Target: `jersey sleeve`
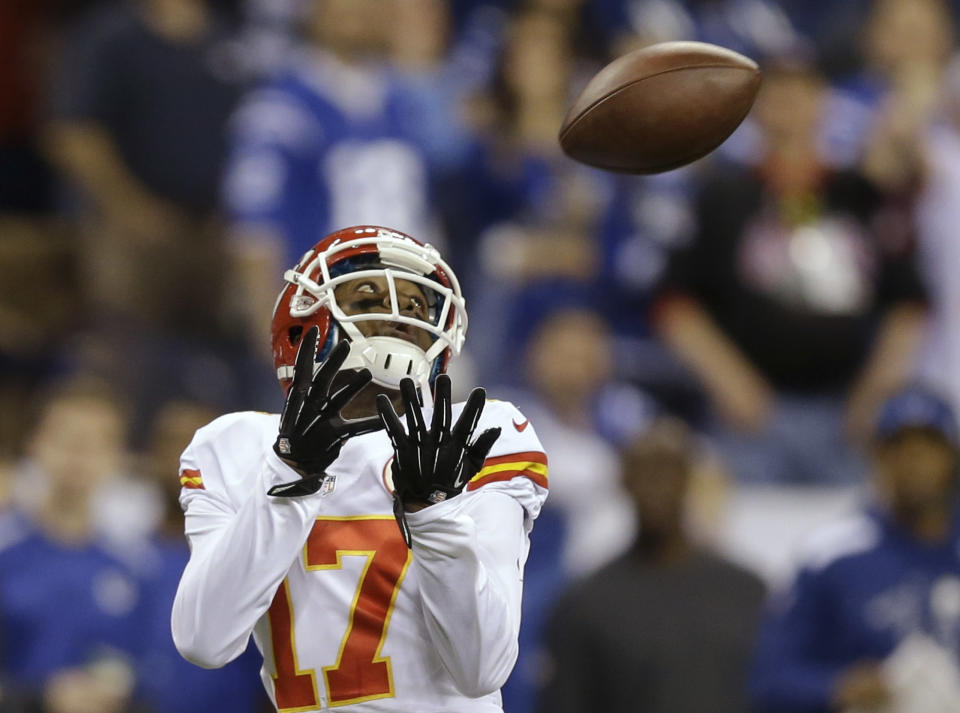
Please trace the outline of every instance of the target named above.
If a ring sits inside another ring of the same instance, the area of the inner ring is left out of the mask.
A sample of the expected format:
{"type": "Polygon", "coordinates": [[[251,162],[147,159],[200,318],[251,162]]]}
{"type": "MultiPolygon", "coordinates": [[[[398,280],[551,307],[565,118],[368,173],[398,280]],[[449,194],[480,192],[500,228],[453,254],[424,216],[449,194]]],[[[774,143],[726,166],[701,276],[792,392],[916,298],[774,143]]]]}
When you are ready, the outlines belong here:
{"type": "Polygon", "coordinates": [[[270,445],[276,430],[276,417],[251,413],[227,415],[199,430],[181,458],[181,504],[185,513],[185,529],[191,552],[175,598],[171,620],[173,640],[185,659],[207,668],[221,667],[244,652],[255,624],[269,607],[277,588],[298,555],[312,524],[325,505],[321,497],[275,498],[267,495],[267,490],[274,485],[294,480],[300,476],[275,456],[270,445]]]}
{"type": "Polygon", "coordinates": [[[488,428],[499,427],[501,431],[482,468],[467,485],[467,495],[483,490],[503,492],[516,499],[522,506],[531,524],[536,519],[548,493],[548,461],[547,456],[532,424],[513,404],[505,401],[488,401],[475,433],[479,433],[488,428]]]}

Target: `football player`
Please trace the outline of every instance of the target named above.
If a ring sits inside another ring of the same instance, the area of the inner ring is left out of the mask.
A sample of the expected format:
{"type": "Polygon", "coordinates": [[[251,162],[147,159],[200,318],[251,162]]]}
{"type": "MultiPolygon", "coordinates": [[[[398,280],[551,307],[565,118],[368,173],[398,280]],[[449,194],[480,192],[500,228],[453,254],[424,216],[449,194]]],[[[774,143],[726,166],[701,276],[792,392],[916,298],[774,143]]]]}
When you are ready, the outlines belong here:
{"type": "Polygon", "coordinates": [[[245,412],[222,416],[198,431],[181,458],[182,503],[191,556],[180,583],[172,614],[173,637],[181,654],[198,665],[217,668],[242,653],[251,634],[264,657],[261,679],[279,711],[311,711],[346,705],[357,711],[501,711],[499,690],[517,659],[522,579],[532,525],[547,494],[546,457],[529,421],[508,402],[486,401],[483,389],[475,389],[464,404],[451,404],[447,363],[462,347],[468,320],[457,278],[435,249],[390,229],[364,226],[341,230],[323,239],[289,271],[272,320],[274,365],[287,398],[282,415],[245,412]]]}

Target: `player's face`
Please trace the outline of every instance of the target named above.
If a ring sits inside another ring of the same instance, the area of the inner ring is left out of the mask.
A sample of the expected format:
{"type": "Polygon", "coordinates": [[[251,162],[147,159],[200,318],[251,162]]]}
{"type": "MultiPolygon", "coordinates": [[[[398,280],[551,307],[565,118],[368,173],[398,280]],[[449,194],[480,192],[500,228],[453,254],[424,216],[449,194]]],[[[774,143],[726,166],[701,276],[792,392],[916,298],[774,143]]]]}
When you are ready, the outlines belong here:
{"type": "Polygon", "coordinates": [[[942,506],[946,500],[952,497],[956,486],[957,453],[937,432],[925,429],[907,429],[881,445],[877,452],[877,470],[879,478],[879,488],[892,508],[901,511],[915,511],[926,508],[942,506]]]}
{"type": "MultiPolygon", "coordinates": [[[[335,296],[342,310],[348,315],[356,315],[366,313],[384,313],[389,314],[392,310],[391,297],[386,277],[373,276],[360,278],[343,283],[335,289],[335,296]]],[[[387,336],[399,338],[417,345],[425,351],[432,345],[433,339],[429,332],[411,325],[399,323],[389,320],[367,320],[354,323],[364,337],[387,336]]],[[[398,302],[399,314],[430,322],[430,313],[428,300],[420,284],[398,278],[395,282],[398,302]]]]}

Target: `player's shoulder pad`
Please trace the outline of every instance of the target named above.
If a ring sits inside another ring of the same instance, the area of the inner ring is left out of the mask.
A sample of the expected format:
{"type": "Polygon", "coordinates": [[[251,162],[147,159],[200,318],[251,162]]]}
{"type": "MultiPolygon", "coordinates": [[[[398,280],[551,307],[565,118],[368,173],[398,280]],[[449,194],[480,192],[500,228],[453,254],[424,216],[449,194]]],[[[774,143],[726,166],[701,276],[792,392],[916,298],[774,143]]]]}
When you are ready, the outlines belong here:
{"type": "Polygon", "coordinates": [[[251,474],[255,475],[256,469],[262,461],[264,450],[275,437],[279,423],[279,414],[247,411],[223,415],[197,430],[193,438],[181,456],[179,478],[183,490],[206,490],[229,491],[231,486],[237,485],[251,474]]]}
{"type": "Polygon", "coordinates": [[[500,435],[492,447],[482,469],[469,482],[467,489],[472,491],[491,483],[502,483],[518,478],[524,478],[543,490],[548,488],[548,463],[547,456],[531,422],[517,407],[508,401],[487,400],[474,434],[478,434],[488,429],[497,427],[501,429],[500,435]]]}
{"type": "Polygon", "coordinates": [[[881,541],[882,533],[878,523],[865,512],[852,514],[842,519],[815,529],[802,543],[799,551],[801,568],[811,572],[819,572],[842,560],[862,554],[871,550],[881,541]]]}

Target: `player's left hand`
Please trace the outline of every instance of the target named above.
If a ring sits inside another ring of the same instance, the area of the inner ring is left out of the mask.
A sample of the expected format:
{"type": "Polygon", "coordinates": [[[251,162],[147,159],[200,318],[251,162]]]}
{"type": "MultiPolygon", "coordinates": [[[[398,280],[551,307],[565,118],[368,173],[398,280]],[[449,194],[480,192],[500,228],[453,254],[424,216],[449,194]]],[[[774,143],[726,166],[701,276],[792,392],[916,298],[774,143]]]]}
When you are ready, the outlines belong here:
{"type": "Polygon", "coordinates": [[[476,388],[471,392],[457,421],[452,427],[450,378],[442,373],[435,381],[434,409],[431,427],[427,429],[422,413],[416,387],[412,379],[406,378],[401,381],[400,389],[407,425],[405,430],[389,398],[382,394],[377,397],[377,407],[394,449],[392,468],[394,491],[394,512],[407,545],[411,543],[406,517],[407,507],[424,506],[443,501],[459,494],[470,480],[482,467],[488,453],[501,432],[500,428],[487,429],[471,442],[472,436],[482,412],[486,397],[484,388],[476,388]]]}

